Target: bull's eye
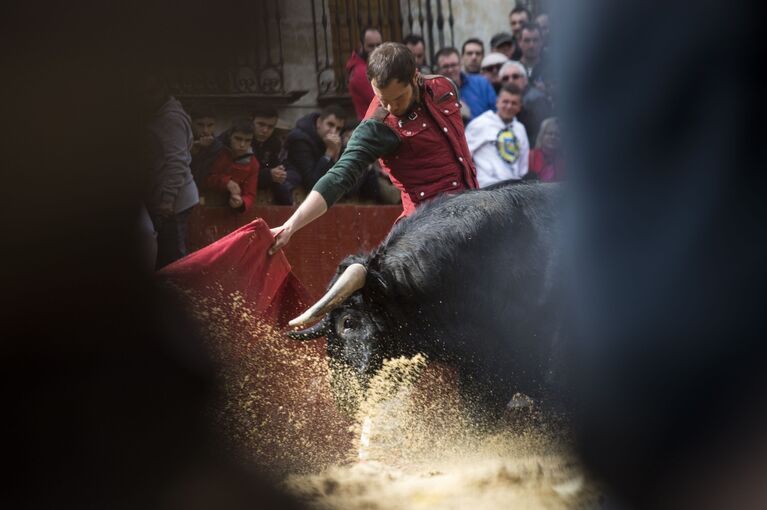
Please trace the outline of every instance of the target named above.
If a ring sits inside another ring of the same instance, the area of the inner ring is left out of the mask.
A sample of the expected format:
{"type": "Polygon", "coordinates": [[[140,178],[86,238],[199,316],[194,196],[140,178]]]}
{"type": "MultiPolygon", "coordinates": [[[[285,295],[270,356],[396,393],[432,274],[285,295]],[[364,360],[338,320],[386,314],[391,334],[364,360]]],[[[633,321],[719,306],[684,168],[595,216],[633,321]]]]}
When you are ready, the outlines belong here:
{"type": "Polygon", "coordinates": [[[355,329],[358,325],[356,320],[350,317],[345,317],[343,323],[343,328],[346,329],[355,329]]]}

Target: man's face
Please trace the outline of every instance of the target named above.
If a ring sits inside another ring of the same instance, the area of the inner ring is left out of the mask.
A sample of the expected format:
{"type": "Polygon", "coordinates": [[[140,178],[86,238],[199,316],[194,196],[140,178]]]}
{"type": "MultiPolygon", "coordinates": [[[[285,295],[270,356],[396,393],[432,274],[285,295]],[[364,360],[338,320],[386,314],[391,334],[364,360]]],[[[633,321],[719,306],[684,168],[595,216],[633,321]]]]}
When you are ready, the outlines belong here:
{"type": "Polygon", "coordinates": [[[460,60],[457,53],[450,53],[452,54],[440,56],[437,61],[438,72],[443,75],[453,80],[456,84],[460,85],[460,60]]]}
{"type": "Polygon", "coordinates": [[[369,55],[376,48],[382,44],[382,37],[381,33],[376,30],[367,30],[364,35],[363,48],[367,55],[369,55]]]}
{"type": "Polygon", "coordinates": [[[425,61],[425,51],[423,43],[420,42],[416,44],[408,44],[406,45],[414,55],[416,65],[419,66],[423,65],[425,61]]]}
{"type": "Polygon", "coordinates": [[[527,87],[528,82],[528,78],[525,72],[521,70],[515,65],[506,68],[500,76],[501,82],[505,84],[507,83],[511,83],[523,90],[527,87]]]}
{"type": "Polygon", "coordinates": [[[230,135],[230,145],[234,158],[241,156],[246,153],[250,149],[253,138],[253,135],[244,133],[242,132],[236,131],[230,135]]]}
{"type": "Polygon", "coordinates": [[[520,47],[523,57],[527,61],[536,61],[539,57],[541,52],[542,44],[540,33],[538,30],[530,30],[524,29],[522,32],[520,42],[520,47]]]}
{"type": "Polygon", "coordinates": [[[497,98],[496,105],[498,115],[506,123],[511,122],[521,109],[522,101],[520,95],[514,95],[506,91],[501,90],[497,98]]]}
{"type": "Polygon", "coordinates": [[[529,22],[528,16],[526,12],[518,12],[510,15],[509,19],[511,30],[514,36],[519,40],[518,34],[524,24],[529,22]]]}
{"type": "Polygon", "coordinates": [[[502,65],[503,64],[496,64],[482,68],[481,73],[484,77],[488,79],[492,84],[500,84],[500,80],[499,71],[502,65]]]}
{"type": "Polygon", "coordinates": [[[465,46],[462,57],[462,61],[465,71],[469,73],[478,73],[480,70],[482,60],[484,56],[482,46],[476,43],[470,43],[465,46]]]}
{"type": "Polygon", "coordinates": [[[265,142],[273,133],[278,121],[278,117],[255,117],[253,121],[254,135],[255,140],[260,143],[265,142]]]}
{"type": "Polygon", "coordinates": [[[316,122],[316,127],[318,135],[323,138],[329,134],[333,134],[338,135],[343,127],[344,125],[344,120],[337,117],[331,114],[324,118],[318,118],[316,122]]]}
{"type": "Polygon", "coordinates": [[[373,79],[371,83],[374,93],[386,110],[396,117],[403,117],[410,109],[415,99],[415,85],[418,75],[417,71],[412,81],[408,83],[403,83],[398,80],[393,80],[385,87],[379,88],[373,79]]]}
{"type": "Polygon", "coordinates": [[[511,59],[515,51],[515,45],[511,42],[507,42],[501,44],[493,49],[493,51],[504,54],[507,58],[511,59]]]}
{"type": "Polygon", "coordinates": [[[214,135],[215,119],[211,117],[200,117],[202,118],[197,118],[192,121],[192,126],[194,138],[196,141],[203,137],[211,137],[214,135]]]}
{"type": "Polygon", "coordinates": [[[542,39],[545,41],[547,40],[549,32],[549,16],[546,14],[540,14],[536,19],[536,23],[539,25],[542,39]]]}

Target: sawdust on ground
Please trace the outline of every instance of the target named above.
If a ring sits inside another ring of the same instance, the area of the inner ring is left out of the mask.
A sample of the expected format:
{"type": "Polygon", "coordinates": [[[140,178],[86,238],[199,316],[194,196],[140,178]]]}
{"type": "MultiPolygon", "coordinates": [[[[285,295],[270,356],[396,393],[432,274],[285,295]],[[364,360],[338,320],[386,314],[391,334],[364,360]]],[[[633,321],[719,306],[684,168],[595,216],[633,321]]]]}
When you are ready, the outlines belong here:
{"type": "Polygon", "coordinates": [[[207,331],[221,366],[224,396],[218,421],[238,453],[279,480],[282,487],[314,509],[497,509],[506,508],[545,509],[598,508],[600,493],[570,454],[567,442],[556,430],[526,414],[486,426],[478,426],[456,390],[455,375],[448,369],[430,363],[422,356],[389,360],[364,392],[352,375],[330,367],[324,353],[324,342],[297,342],[258,322],[247,310],[240,295],[201,298],[189,295],[195,313],[207,331]]]}

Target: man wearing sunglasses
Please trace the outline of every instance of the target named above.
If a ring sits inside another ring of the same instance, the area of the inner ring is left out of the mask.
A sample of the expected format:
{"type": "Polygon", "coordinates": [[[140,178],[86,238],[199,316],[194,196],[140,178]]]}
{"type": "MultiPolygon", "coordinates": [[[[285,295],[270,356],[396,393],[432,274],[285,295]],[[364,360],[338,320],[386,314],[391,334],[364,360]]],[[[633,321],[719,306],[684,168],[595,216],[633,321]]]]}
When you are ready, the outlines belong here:
{"type": "Polygon", "coordinates": [[[512,84],[523,91],[522,100],[522,108],[516,119],[523,124],[526,130],[531,146],[535,144],[542,121],[554,115],[553,106],[548,95],[539,88],[530,85],[526,70],[523,64],[517,61],[512,60],[504,63],[498,74],[502,85],[512,84]]]}
{"type": "Polygon", "coordinates": [[[481,65],[481,75],[485,77],[490,83],[497,94],[502,84],[499,72],[503,64],[504,64],[509,60],[507,56],[501,53],[495,52],[491,52],[483,58],[481,65]]]}

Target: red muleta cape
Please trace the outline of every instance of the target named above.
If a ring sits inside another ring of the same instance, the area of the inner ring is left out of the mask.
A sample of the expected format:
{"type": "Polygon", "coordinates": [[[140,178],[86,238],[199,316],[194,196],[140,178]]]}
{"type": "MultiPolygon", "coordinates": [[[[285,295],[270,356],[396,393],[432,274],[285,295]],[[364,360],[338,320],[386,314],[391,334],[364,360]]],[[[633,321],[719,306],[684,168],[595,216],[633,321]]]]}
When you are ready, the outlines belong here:
{"type": "Polygon", "coordinates": [[[263,321],[277,327],[287,327],[287,322],[312,304],[311,296],[291,271],[291,267],[282,251],[270,257],[267,251],[273,240],[269,227],[263,219],[256,219],[215,242],[163,268],[158,274],[183,289],[215,299],[237,293],[242,296],[248,309],[263,321]]]}

